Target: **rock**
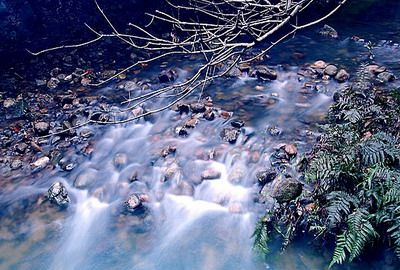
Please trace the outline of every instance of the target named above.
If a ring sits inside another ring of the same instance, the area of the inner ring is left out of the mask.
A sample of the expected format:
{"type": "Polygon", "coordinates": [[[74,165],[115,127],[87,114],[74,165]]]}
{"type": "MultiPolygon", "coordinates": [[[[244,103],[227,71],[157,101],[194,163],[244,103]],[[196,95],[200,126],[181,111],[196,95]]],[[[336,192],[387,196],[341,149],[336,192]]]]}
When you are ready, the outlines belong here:
{"type": "Polygon", "coordinates": [[[27,144],[22,142],[23,143],[19,143],[15,145],[15,149],[18,153],[22,154],[25,153],[28,146],[27,144]]]}
{"type": "Polygon", "coordinates": [[[340,69],[337,73],[335,77],[336,80],[341,83],[346,81],[348,80],[350,75],[349,75],[347,71],[343,69],[340,69]]]}
{"type": "Polygon", "coordinates": [[[169,69],[171,70],[162,71],[159,76],[159,82],[162,83],[166,83],[174,81],[177,77],[177,72],[175,70],[169,69]]]}
{"type": "Polygon", "coordinates": [[[62,159],[58,162],[60,163],[58,163],[61,168],[65,171],[71,171],[76,167],[76,163],[65,158],[62,159]]]}
{"type": "Polygon", "coordinates": [[[43,169],[44,168],[48,165],[50,161],[49,157],[45,156],[43,157],[42,157],[37,160],[33,163],[31,165],[32,169],[37,170],[43,169]]]}
{"type": "Polygon", "coordinates": [[[79,134],[81,137],[86,139],[91,137],[94,136],[94,132],[91,129],[87,128],[83,128],[79,133],[79,134]]]}
{"type": "Polygon", "coordinates": [[[267,183],[271,182],[276,178],[277,174],[277,173],[275,170],[271,169],[267,170],[263,170],[256,173],[256,177],[260,185],[264,185],[267,183]]]}
{"type": "Polygon", "coordinates": [[[394,81],[395,79],[395,77],[392,73],[385,71],[377,75],[377,79],[381,82],[383,83],[390,82],[394,81]]]}
{"type": "Polygon", "coordinates": [[[60,82],[60,80],[56,78],[52,77],[47,83],[47,87],[51,89],[53,89],[57,87],[60,82]]]}
{"type": "Polygon", "coordinates": [[[241,63],[240,65],[239,63],[238,69],[242,72],[248,73],[250,72],[250,68],[251,68],[249,64],[245,63],[241,63]]]}
{"type": "Polygon", "coordinates": [[[326,62],[322,60],[319,60],[317,61],[312,64],[311,63],[311,68],[318,69],[325,69],[327,67],[327,63],[326,62]]]}
{"type": "Polygon", "coordinates": [[[379,75],[378,74],[383,72],[386,71],[386,67],[373,64],[366,66],[367,71],[375,75],[379,75]]]}
{"type": "Polygon", "coordinates": [[[274,137],[279,135],[281,134],[281,130],[277,127],[275,126],[271,126],[267,128],[268,133],[272,136],[274,136],[274,137]]]}
{"type": "Polygon", "coordinates": [[[234,144],[237,140],[240,134],[240,130],[239,130],[236,128],[231,127],[227,127],[223,129],[220,135],[223,140],[228,142],[232,144],[234,144]]]}
{"type": "Polygon", "coordinates": [[[201,179],[204,180],[212,180],[217,179],[221,177],[221,173],[215,169],[209,168],[207,169],[201,173],[201,179]]]}
{"type": "Polygon", "coordinates": [[[186,128],[184,127],[179,126],[175,128],[175,133],[179,135],[180,136],[185,137],[189,135],[189,134],[186,128]]]}
{"type": "Polygon", "coordinates": [[[34,124],[34,128],[36,133],[39,135],[44,135],[48,134],[48,133],[50,129],[50,127],[49,123],[41,121],[42,122],[38,122],[34,124]]]}
{"type": "Polygon", "coordinates": [[[190,111],[190,106],[186,104],[178,104],[177,107],[178,111],[182,114],[184,113],[188,114],[190,111]]]}
{"type": "Polygon", "coordinates": [[[255,70],[255,74],[257,77],[258,78],[264,80],[276,80],[277,78],[277,73],[275,70],[271,69],[266,66],[265,66],[259,65],[261,66],[256,66],[255,70]]]}
{"type": "Polygon", "coordinates": [[[137,86],[136,82],[132,81],[127,81],[124,85],[124,89],[127,91],[131,91],[139,89],[138,84],[137,86]]]}
{"type": "Polygon", "coordinates": [[[280,178],[276,184],[274,186],[271,194],[273,198],[275,198],[278,203],[282,203],[289,202],[292,200],[296,199],[302,192],[303,187],[302,184],[290,178],[286,179],[284,179],[280,178]]]}
{"type": "Polygon", "coordinates": [[[287,144],[284,146],[284,150],[289,156],[290,157],[297,155],[297,147],[293,144],[287,144]]]}
{"type": "Polygon", "coordinates": [[[12,161],[10,165],[10,167],[12,170],[16,170],[22,167],[23,166],[23,162],[21,160],[17,159],[16,159],[12,161]]]}
{"type": "Polygon", "coordinates": [[[206,109],[205,104],[198,102],[196,103],[194,103],[190,104],[190,107],[193,113],[202,113],[206,111],[206,109]]]}
{"type": "Polygon", "coordinates": [[[5,118],[9,120],[12,119],[16,119],[23,118],[25,114],[26,104],[23,99],[16,99],[18,100],[8,98],[7,99],[3,101],[3,106],[5,110],[5,118]]]}
{"type": "Polygon", "coordinates": [[[15,105],[16,103],[15,99],[9,98],[8,98],[4,100],[3,102],[3,106],[6,110],[7,109],[15,105]]]}
{"type": "Polygon", "coordinates": [[[135,194],[131,194],[127,200],[126,200],[124,204],[127,211],[131,213],[135,213],[137,209],[139,209],[142,205],[142,203],[139,196],[135,194]]]}
{"type": "Polygon", "coordinates": [[[244,125],[244,121],[237,119],[239,120],[234,120],[231,122],[231,126],[235,128],[242,128],[244,125]]]}
{"type": "Polygon", "coordinates": [[[162,150],[160,155],[165,158],[166,157],[170,154],[172,154],[176,152],[176,146],[174,145],[168,145],[167,147],[162,150]]]}
{"type": "Polygon", "coordinates": [[[328,65],[324,70],[324,74],[331,76],[335,76],[337,74],[338,70],[338,68],[334,65],[328,65]]]}
{"type": "Polygon", "coordinates": [[[332,27],[326,24],[319,30],[319,34],[326,37],[334,38],[334,39],[338,38],[338,32],[332,27]]]}
{"type": "Polygon", "coordinates": [[[50,202],[54,203],[59,206],[64,207],[68,206],[70,199],[68,195],[68,192],[64,185],[60,182],[54,182],[48,190],[47,196],[50,202]]]}
{"type": "Polygon", "coordinates": [[[92,170],[88,170],[84,171],[77,176],[74,182],[74,187],[81,189],[87,188],[89,186],[95,182],[97,178],[96,171],[97,170],[90,169],[92,170]]]}
{"type": "Polygon", "coordinates": [[[190,128],[195,128],[199,121],[196,117],[192,117],[194,118],[191,118],[185,122],[185,127],[190,128]]]}
{"type": "Polygon", "coordinates": [[[210,121],[213,121],[215,119],[216,115],[216,113],[211,109],[207,109],[206,113],[205,111],[203,116],[206,120],[210,121]]]}
{"type": "Polygon", "coordinates": [[[124,167],[127,163],[128,162],[128,158],[127,154],[123,153],[117,153],[114,157],[113,161],[114,165],[116,168],[120,168],[124,167]]]}

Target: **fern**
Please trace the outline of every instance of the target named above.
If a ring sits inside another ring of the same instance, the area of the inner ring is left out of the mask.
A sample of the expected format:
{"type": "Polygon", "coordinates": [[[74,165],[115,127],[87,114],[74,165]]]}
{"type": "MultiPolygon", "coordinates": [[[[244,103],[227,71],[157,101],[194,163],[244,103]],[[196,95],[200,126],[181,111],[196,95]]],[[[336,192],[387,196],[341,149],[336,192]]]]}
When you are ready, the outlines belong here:
{"type": "Polygon", "coordinates": [[[251,237],[254,238],[253,248],[260,254],[264,255],[269,253],[270,252],[269,248],[268,243],[270,240],[268,231],[267,226],[263,218],[258,221],[255,227],[255,229],[251,237]]]}
{"type": "Polygon", "coordinates": [[[345,192],[341,191],[335,191],[337,192],[332,192],[326,197],[329,202],[329,206],[327,207],[329,224],[333,227],[340,223],[345,219],[343,217],[350,214],[352,208],[358,206],[359,202],[357,198],[345,192]]]}

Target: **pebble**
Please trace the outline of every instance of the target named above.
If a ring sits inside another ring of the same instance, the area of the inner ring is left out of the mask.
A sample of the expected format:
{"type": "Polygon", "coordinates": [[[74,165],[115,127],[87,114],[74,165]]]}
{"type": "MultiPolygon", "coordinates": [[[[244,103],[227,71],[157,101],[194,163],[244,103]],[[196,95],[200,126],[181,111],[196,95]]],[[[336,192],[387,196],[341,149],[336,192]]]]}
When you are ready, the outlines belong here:
{"type": "Polygon", "coordinates": [[[331,65],[331,64],[327,66],[326,67],[324,70],[324,74],[331,76],[335,76],[337,74],[338,70],[338,69],[335,65],[331,65]]]}
{"type": "Polygon", "coordinates": [[[196,103],[194,103],[190,104],[190,107],[193,113],[202,113],[206,111],[206,109],[205,104],[198,102],[196,103]]]}
{"type": "Polygon", "coordinates": [[[223,140],[228,142],[232,144],[234,144],[237,140],[240,134],[240,130],[236,128],[230,127],[226,127],[221,131],[220,135],[223,140]]]}

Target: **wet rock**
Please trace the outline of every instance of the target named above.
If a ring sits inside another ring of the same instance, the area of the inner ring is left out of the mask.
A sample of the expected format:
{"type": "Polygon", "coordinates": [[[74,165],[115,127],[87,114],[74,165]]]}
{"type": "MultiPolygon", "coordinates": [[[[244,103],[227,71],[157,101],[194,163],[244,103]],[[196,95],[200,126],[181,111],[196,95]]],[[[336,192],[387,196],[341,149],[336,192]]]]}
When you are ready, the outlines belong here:
{"type": "Polygon", "coordinates": [[[394,81],[395,80],[395,76],[392,73],[385,71],[377,75],[377,79],[381,82],[383,83],[390,82],[394,81]]]}
{"type": "Polygon", "coordinates": [[[233,112],[224,111],[220,111],[219,114],[219,116],[225,119],[228,119],[232,117],[233,113],[233,112]]]}
{"type": "Polygon", "coordinates": [[[226,127],[221,131],[220,135],[223,140],[232,144],[234,144],[237,140],[240,134],[240,130],[236,128],[230,127],[226,127]]]}
{"type": "Polygon", "coordinates": [[[60,82],[60,80],[56,78],[52,77],[47,83],[47,87],[51,89],[53,89],[57,87],[60,82]]]}
{"type": "Polygon", "coordinates": [[[342,69],[340,69],[337,73],[335,77],[336,80],[340,83],[342,83],[348,80],[350,75],[349,74],[346,70],[342,69]]]}
{"type": "Polygon", "coordinates": [[[231,126],[235,128],[242,128],[244,125],[244,121],[237,119],[238,120],[234,120],[231,122],[231,126]]]}
{"type": "Polygon", "coordinates": [[[201,173],[201,179],[204,180],[212,180],[217,179],[221,177],[221,173],[215,169],[209,168],[207,169],[201,173]]]}
{"type": "Polygon", "coordinates": [[[271,194],[273,198],[275,198],[278,203],[282,203],[289,202],[292,200],[296,199],[302,192],[303,187],[302,184],[295,180],[290,178],[286,179],[280,178],[276,184],[274,186],[271,194]]]}
{"type": "Polygon", "coordinates": [[[271,182],[276,178],[277,174],[277,173],[275,170],[271,169],[267,170],[263,170],[256,173],[256,177],[258,182],[260,185],[264,185],[271,182]]]}
{"type": "Polygon", "coordinates": [[[311,65],[311,68],[318,69],[325,69],[327,67],[327,63],[326,62],[322,60],[319,60],[315,62],[311,65]]]}
{"type": "Polygon", "coordinates": [[[379,75],[378,74],[383,72],[386,71],[386,67],[373,64],[366,66],[367,71],[375,75],[379,75]]]}
{"type": "Polygon", "coordinates": [[[174,145],[168,145],[167,147],[162,150],[160,154],[162,158],[163,156],[164,158],[171,154],[175,153],[176,151],[176,146],[174,145]]]}
{"type": "Polygon", "coordinates": [[[280,135],[281,133],[281,129],[277,128],[279,127],[273,126],[271,126],[267,128],[267,130],[270,135],[275,137],[276,136],[280,135]]]}
{"type": "Polygon", "coordinates": [[[266,66],[259,65],[261,66],[255,66],[255,74],[257,78],[264,80],[276,80],[277,78],[277,73],[275,70],[271,69],[266,66]]]}
{"type": "Polygon", "coordinates": [[[60,160],[59,163],[58,163],[62,170],[67,171],[71,171],[75,168],[77,164],[70,160],[68,159],[64,158],[60,160]]]}
{"type": "Polygon", "coordinates": [[[10,167],[12,170],[16,170],[22,167],[23,166],[23,162],[21,160],[17,159],[16,159],[12,161],[10,165],[10,167]]]}
{"type": "Polygon", "coordinates": [[[133,91],[139,89],[139,88],[136,82],[132,81],[127,81],[124,85],[124,89],[127,91],[133,91]]]}
{"type": "Polygon", "coordinates": [[[289,157],[296,156],[297,154],[297,147],[293,144],[287,144],[284,146],[284,150],[288,155],[289,157]]]}
{"type": "Polygon", "coordinates": [[[19,143],[15,145],[15,151],[21,154],[25,153],[28,146],[27,144],[22,142],[23,143],[19,143]]]}
{"type": "Polygon", "coordinates": [[[334,65],[328,65],[324,70],[324,74],[331,76],[335,76],[337,74],[338,70],[338,68],[334,65]]]}
{"type": "Polygon", "coordinates": [[[5,118],[9,120],[14,119],[19,119],[24,117],[25,116],[26,104],[23,99],[16,99],[18,100],[7,98],[9,99],[4,100],[3,105],[3,106],[5,110],[5,118]]]}
{"type": "Polygon", "coordinates": [[[115,167],[117,168],[121,168],[125,166],[127,164],[128,160],[128,155],[124,153],[117,153],[114,157],[113,162],[115,167]]]}
{"type": "Polygon", "coordinates": [[[89,128],[86,128],[82,129],[79,133],[79,134],[81,137],[86,139],[91,137],[94,136],[94,132],[90,129],[89,128]]]}
{"type": "Polygon", "coordinates": [[[241,72],[249,73],[250,72],[250,68],[251,68],[249,64],[245,63],[240,63],[238,67],[241,72]]]}
{"type": "Polygon", "coordinates": [[[235,67],[237,66],[233,67],[228,71],[227,76],[232,77],[240,77],[242,74],[241,70],[237,67],[235,67]]]}
{"type": "Polygon", "coordinates": [[[130,212],[131,213],[135,213],[137,209],[139,209],[142,205],[142,203],[140,199],[139,195],[133,194],[131,195],[130,195],[128,199],[124,203],[126,211],[130,212]]]}
{"type": "Polygon", "coordinates": [[[179,126],[175,128],[175,133],[180,136],[185,137],[189,135],[189,134],[186,128],[184,127],[179,126]]]}
{"type": "Polygon", "coordinates": [[[37,160],[31,164],[32,169],[35,170],[39,170],[44,168],[48,165],[50,161],[49,157],[45,156],[43,157],[42,157],[37,160]]]}
{"type": "Polygon", "coordinates": [[[60,182],[54,182],[48,190],[47,195],[49,201],[61,207],[65,207],[69,205],[70,199],[68,195],[68,192],[64,185],[60,182]]]}
{"type": "Polygon", "coordinates": [[[205,112],[204,113],[203,117],[207,120],[209,121],[213,121],[215,119],[216,115],[216,113],[211,109],[209,109],[205,112]]]}
{"type": "Polygon", "coordinates": [[[77,188],[82,189],[86,188],[95,182],[97,178],[95,170],[88,170],[79,174],[76,178],[73,185],[77,188]]]}
{"type": "Polygon", "coordinates": [[[194,118],[191,118],[185,122],[185,127],[190,128],[195,128],[199,121],[196,117],[192,117],[194,118]]]}
{"type": "Polygon", "coordinates": [[[187,104],[178,104],[177,107],[177,111],[178,109],[179,113],[183,114],[184,113],[188,114],[190,111],[190,106],[187,104]]]}
{"type": "Polygon", "coordinates": [[[323,36],[333,38],[335,39],[338,38],[338,32],[332,27],[326,24],[319,30],[319,32],[318,33],[323,36]]]}
{"type": "Polygon", "coordinates": [[[49,123],[41,121],[42,122],[38,122],[34,124],[34,128],[36,133],[39,135],[44,135],[48,134],[48,133],[50,129],[50,127],[49,123]]]}
{"type": "Polygon", "coordinates": [[[159,82],[162,83],[166,83],[174,81],[177,77],[177,72],[175,70],[169,69],[171,70],[162,71],[159,76],[159,82]]]}
{"type": "Polygon", "coordinates": [[[16,104],[16,100],[11,98],[8,98],[4,100],[3,102],[3,106],[6,110],[7,109],[15,105],[16,104]]]}
{"type": "Polygon", "coordinates": [[[193,113],[202,113],[206,111],[206,108],[204,103],[198,102],[196,103],[194,103],[190,104],[190,107],[193,113]]]}

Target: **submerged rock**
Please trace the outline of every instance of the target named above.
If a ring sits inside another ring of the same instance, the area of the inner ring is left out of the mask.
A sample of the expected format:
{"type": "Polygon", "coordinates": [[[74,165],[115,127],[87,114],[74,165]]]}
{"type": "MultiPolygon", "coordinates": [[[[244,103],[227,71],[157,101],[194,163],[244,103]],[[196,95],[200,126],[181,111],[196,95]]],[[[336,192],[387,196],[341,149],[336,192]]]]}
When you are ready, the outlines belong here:
{"type": "Polygon", "coordinates": [[[52,184],[48,191],[48,194],[47,194],[49,201],[61,207],[65,207],[69,205],[70,199],[68,195],[68,192],[64,185],[60,182],[56,182],[52,184]]]}
{"type": "Polygon", "coordinates": [[[220,135],[223,140],[228,142],[232,144],[234,144],[237,140],[240,134],[240,130],[236,128],[232,127],[227,127],[222,130],[220,135]]]}
{"type": "Polygon", "coordinates": [[[272,191],[272,197],[275,198],[278,203],[282,203],[289,202],[292,200],[296,199],[302,193],[303,185],[297,181],[293,179],[290,178],[286,179],[282,179],[281,177],[275,185],[272,191]]]}
{"type": "Polygon", "coordinates": [[[163,71],[160,73],[159,78],[159,82],[162,83],[166,83],[174,81],[177,77],[177,72],[175,70],[169,69],[170,70],[163,71]]]}

